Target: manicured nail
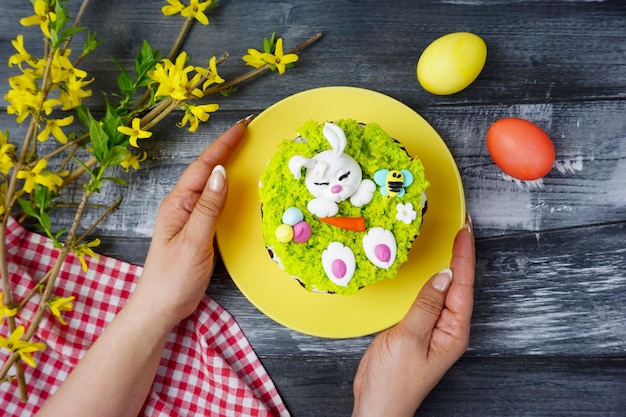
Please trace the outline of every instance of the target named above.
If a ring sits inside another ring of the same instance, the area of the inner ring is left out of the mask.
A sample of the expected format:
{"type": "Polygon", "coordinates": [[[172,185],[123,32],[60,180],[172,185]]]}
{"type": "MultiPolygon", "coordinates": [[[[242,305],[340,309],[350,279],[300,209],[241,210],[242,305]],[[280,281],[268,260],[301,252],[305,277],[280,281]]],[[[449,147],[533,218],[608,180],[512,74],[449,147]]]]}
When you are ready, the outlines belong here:
{"type": "Polygon", "coordinates": [[[246,127],[253,121],[256,116],[255,114],[251,114],[245,118],[238,121],[237,123],[241,123],[245,125],[246,127]]]}
{"type": "Polygon", "coordinates": [[[465,229],[471,234],[473,234],[473,225],[470,214],[468,213],[466,213],[466,223],[464,226],[465,229]]]}
{"type": "Polygon", "coordinates": [[[216,192],[220,192],[224,189],[226,182],[226,173],[224,168],[221,164],[214,167],[214,168],[210,176],[209,181],[209,187],[212,191],[216,192]]]}
{"type": "Polygon", "coordinates": [[[432,282],[432,286],[437,290],[441,292],[446,291],[452,280],[452,269],[444,269],[438,273],[435,277],[432,282]]]}

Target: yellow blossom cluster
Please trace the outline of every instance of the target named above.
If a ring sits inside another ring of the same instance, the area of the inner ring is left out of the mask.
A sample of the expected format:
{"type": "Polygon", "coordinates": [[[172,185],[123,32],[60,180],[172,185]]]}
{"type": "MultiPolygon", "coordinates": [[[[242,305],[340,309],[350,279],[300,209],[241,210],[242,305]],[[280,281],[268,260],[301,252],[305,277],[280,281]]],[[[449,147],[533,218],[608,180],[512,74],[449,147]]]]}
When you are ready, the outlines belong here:
{"type": "Polygon", "coordinates": [[[7,175],[14,165],[15,161],[15,155],[16,149],[13,144],[8,143],[8,136],[4,132],[0,131],[0,173],[7,175]]]}
{"type": "Polygon", "coordinates": [[[183,50],[173,63],[170,59],[163,59],[162,63],[157,64],[154,71],[149,72],[149,76],[158,86],[154,95],[158,99],[168,98],[185,103],[180,106],[184,111],[183,119],[177,125],[181,128],[189,123],[189,131],[193,132],[197,130],[200,121],[205,122],[209,119],[209,114],[218,110],[218,104],[207,104],[199,105],[191,104],[188,100],[202,98],[209,87],[215,84],[222,84],[225,80],[217,73],[217,62],[216,57],[212,57],[207,68],[197,66],[187,65],[188,55],[183,50]]]}
{"type": "Polygon", "coordinates": [[[217,2],[217,0],[209,0],[202,2],[198,0],[191,0],[188,5],[183,4],[180,0],[167,0],[168,5],[162,7],[162,13],[167,16],[174,15],[180,13],[183,17],[190,18],[194,18],[203,25],[208,25],[209,23],[208,17],[206,16],[205,12],[214,6],[217,2]]]}
{"type": "MultiPolygon", "coordinates": [[[[18,35],[12,43],[17,53],[9,57],[9,67],[16,65],[21,69],[21,74],[9,78],[10,90],[4,97],[9,103],[7,114],[16,114],[17,122],[21,123],[29,116],[39,117],[43,114],[50,115],[54,109],[68,110],[78,107],[84,98],[91,96],[91,90],[83,89],[94,80],[87,80],[87,73],[75,67],[69,59],[71,49],[55,50],[50,60],[49,92],[44,95],[44,86],[40,85],[48,65],[48,58],[40,59],[33,56],[25,49],[23,35],[18,35]],[[54,98],[51,93],[56,93],[54,98]]],[[[66,143],[67,138],[59,128],[68,125],[73,122],[73,116],[56,121],[52,119],[43,119],[47,126],[37,138],[41,141],[47,140],[50,134],[62,143],[66,143]]]]}
{"type": "Polygon", "coordinates": [[[55,22],[57,17],[55,13],[49,10],[49,5],[47,1],[43,0],[35,0],[34,4],[33,4],[35,15],[20,19],[20,24],[24,26],[28,26],[39,25],[42,32],[47,38],[51,38],[50,27],[50,22],[55,22]]]}
{"type": "MultiPolygon", "coordinates": [[[[4,97],[8,104],[6,113],[15,115],[18,123],[24,122],[30,116],[35,122],[36,140],[45,141],[52,137],[62,144],[68,143],[68,137],[62,129],[74,123],[74,115],[57,118],[49,116],[56,110],[71,110],[81,105],[84,98],[91,96],[92,91],[84,88],[94,80],[89,80],[86,72],[76,67],[70,59],[72,50],[64,48],[54,48],[42,58],[36,57],[27,50],[24,43],[24,36],[20,34],[11,43],[16,52],[8,58],[8,67],[19,67],[19,74],[9,78],[10,89],[4,97]]],[[[31,194],[38,183],[46,188],[55,193],[63,183],[63,173],[53,173],[46,169],[48,162],[41,158],[34,166],[21,163],[17,166],[17,178],[24,180],[23,191],[31,194]]],[[[33,5],[35,15],[19,20],[23,26],[38,25],[48,41],[51,37],[51,22],[55,22],[57,18],[51,3],[45,0],[34,0],[33,5]]],[[[16,156],[15,145],[9,144],[6,137],[3,133],[0,137],[0,172],[6,176],[16,164],[16,156]]],[[[3,206],[0,211],[5,211],[3,206]]]]}
{"type": "Polygon", "coordinates": [[[24,326],[18,326],[11,334],[8,339],[0,335],[0,347],[5,349],[13,353],[18,353],[23,360],[32,367],[36,366],[35,361],[31,354],[45,349],[45,344],[41,342],[31,342],[22,340],[25,330],[24,326]]]}
{"type": "Polygon", "coordinates": [[[85,242],[80,244],[76,246],[72,249],[74,253],[80,260],[83,271],[86,272],[88,271],[88,266],[85,260],[85,255],[92,256],[95,260],[99,260],[99,256],[91,249],[100,245],[101,240],[97,238],[90,242],[85,242]]]}
{"type": "Polygon", "coordinates": [[[248,49],[248,54],[243,57],[246,64],[255,68],[259,68],[264,65],[268,65],[272,68],[277,69],[281,75],[285,72],[286,66],[296,62],[299,58],[297,54],[284,54],[283,47],[283,42],[282,38],[278,38],[276,41],[275,49],[273,53],[267,52],[261,52],[252,48],[248,49]]]}
{"type": "Polygon", "coordinates": [[[33,168],[26,167],[18,171],[17,177],[24,180],[23,190],[27,193],[33,192],[36,184],[42,185],[52,191],[57,191],[59,187],[63,184],[62,176],[51,172],[46,169],[47,165],[47,159],[40,159],[33,168]]]}
{"type": "Polygon", "coordinates": [[[47,303],[50,310],[53,315],[58,319],[61,324],[66,325],[69,323],[62,317],[61,313],[65,311],[72,311],[73,307],[73,300],[75,300],[75,296],[65,297],[60,297],[56,296],[47,303]]]}

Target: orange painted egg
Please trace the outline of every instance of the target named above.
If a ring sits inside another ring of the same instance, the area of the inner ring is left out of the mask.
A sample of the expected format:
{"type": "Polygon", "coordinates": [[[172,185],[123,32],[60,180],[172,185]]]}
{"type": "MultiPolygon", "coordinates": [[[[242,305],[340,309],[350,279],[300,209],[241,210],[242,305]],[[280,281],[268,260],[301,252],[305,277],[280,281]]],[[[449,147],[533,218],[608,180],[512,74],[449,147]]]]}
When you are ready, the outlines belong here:
{"type": "Polygon", "coordinates": [[[522,180],[535,180],[543,177],[551,170],[555,161],[555,149],[550,137],[540,127],[529,121],[519,118],[505,118],[494,122],[487,132],[487,148],[493,160],[504,172],[512,177],[522,180]]]}

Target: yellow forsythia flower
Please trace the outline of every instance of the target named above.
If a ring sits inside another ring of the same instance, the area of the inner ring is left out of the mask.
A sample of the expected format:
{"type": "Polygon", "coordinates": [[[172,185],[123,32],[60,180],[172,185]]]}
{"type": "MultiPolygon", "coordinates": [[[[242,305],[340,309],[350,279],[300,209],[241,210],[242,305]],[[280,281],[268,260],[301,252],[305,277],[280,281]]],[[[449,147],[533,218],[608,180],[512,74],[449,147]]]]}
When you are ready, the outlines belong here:
{"type": "Polygon", "coordinates": [[[20,340],[24,334],[25,330],[24,326],[18,326],[12,333],[8,339],[0,335],[0,347],[14,353],[18,353],[25,362],[32,367],[36,366],[32,353],[38,351],[44,350],[46,347],[44,343],[38,342],[31,342],[20,340]]]}
{"type": "Polygon", "coordinates": [[[259,68],[267,63],[263,60],[263,53],[255,49],[251,48],[248,51],[248,55],[243,56],[242,58],[246,64],[255,68],[259,68]]]}
{"type": "Polygon", "coordinates": [[[44,129],[40,133],[36,138],[40,141],[46,141],[51,135],[61,143],[63,144],[67,143],[67,137],[61,128],[70,125],[74,120],[74,116],[70,115],[62,119],[43,119],[46,124],[44,129]]]}
{"type": "Polygon", "coordinates": [[[208,18],[204,12],[211,6],[213,2],[212,0],[208,0],[204,2],[200,2],[199,0],[190,0],[190,4],[181,10],[181,15],[184,17],[192,17],[192,16],[202,24],[206,25],[210,24],[208,18]]]}
{"type": "Polygon", "coordinates": [[[14,145],[8,143],[8,137],[3,133],[5,132],[0,131],[0,173],[8,174],[10,170],[14,166],[16,149],[14,145]]]}
{"type": "Polygon", "coordinates": [[[40,25],[40,28],[47,38],[51,38],[50,31],[50,22],[56,21],[56,14],[50,11],[48,6],[48,2],[44,0],[36,0],[34,3],[34,9],[35,15],[21,19],[20,22],[21,25],[26,26],[40,25]]]}
{"type": "Polygon", "coordinates": [[[129,142],[131,146],[138,148],[137,140],[140,139],[148,138],[152,136],[152,132],[141,130],[141,118],[134,118],[132,121],[132,127],[124,126],[118,126],[117,130],[123,134],[129,136],[129,142]]]}
{"type": "Polygon", "coordinates": [[[162,12],[165,16],[169,16],[177,14],[181,12],[184,7],[184,5],[178,0],[167,0],[167,1],[169,5],[163,6],[161,10],[162,10],[162,12]]]}
{"type": "Polygon", "coordinates": [[[46,170],[47,160],[41,158],[32,169],[26,168],[18,171],[17,178],[26,180],[24,181],[23,190],[27,193],[31,193],[33,190],[36,184],[43,185],[51,191],[55,192],[63,183],[62,177],[46,170]]]}
{"type": "Polygon", "coordinates": [[[71,302],[75,299],[74,295],[69,297],[55,297],[47,303],[50,310],[54,316],[58,318],[59,322],[65,326],[69,323],[62,318],[61,312],[66,311],[72,311],[73,307],[73,303],[71,302]]]}
{"type": "Polygon", "coordinates": [[[134,170],[138,170],[140,168],[139,163],[144,161],[147,157],[147,153],[143,152],[138,155],[128,152],[124,161],[123,160],[120,164],[124,172],[128,172],[130,167],[134,169],[134,170]]]}
{"type": "Polygon", "coordinates": [[[189,105],[184,107],[185,113],[180,123],[176,123],[179,128],[184,127],[188,122],[190,126],[189,129],[190,132],[195,132],[199,125],[199,121],[206,122],[209,118],[209,113],[217,111],[219,107],[217,104],[208,104],[204,105],[189,105]]]}
{"type": "Polygon", "coordinates": [[[273,54],[267,53],[263,53],[263,60],[268,63],[272,67],[274,67],[278,69],[279,74],[283,74],[285,71],[286,65],[293,63],[297,61],[299,57],[295,54],[291,54],[283,55],[283,43],[282,38],[279,38],[276,43],[276,47],[273,54]]]}
{"type": "Polygon", "coordinates": [[[17,309],[15,308],[10,308],[6,306],[3,302],[4,294],[0,292],[0,322],[5,317],[10,317],[15,316],[16,312],[17,314],[17,309]]]}
{"type": "Polygon", "coordinates": [[[8,65],[11,67],[14,65],[18,65],[19,68],[22,69],[21,63],[25,61],[30,64],[34,66],[36,64],[36,60],[31,54],[27,52],[24,46],[23,40],[23,35],[19,34],[16,39],[11,41],[11,42],[17,53],[9,57],[8,65]]]}
{"type": "MultiPolygon", "coordinates": [[[[183,101],[187,99],[188,90],[194,85],[189,80],[188,74],[195,69],[193,66],[186,66],[188,58],[187,52],[182,51],[173,63],[168,59],[163,59],[161,63],[157,64],[154,71],[147,74],[160,85],[155,93],[155,97],[171,97],[174,99],[183,101]]],[[[194,90],[192,94],[199,97],[202,96],[202,93],[194,90]]]]}
{"type": "Polygon", "coordinates": [[[73,248],[72,250],[78,257],[81,263],[83,271],[86,272],[88,271],[88,267],[84,257],[88,255],[92,257],[98,261],[99,257],[91,248],[99,246],[101,242],[100,239],[95,239],[90,242],[82,243],[73,248]]]}

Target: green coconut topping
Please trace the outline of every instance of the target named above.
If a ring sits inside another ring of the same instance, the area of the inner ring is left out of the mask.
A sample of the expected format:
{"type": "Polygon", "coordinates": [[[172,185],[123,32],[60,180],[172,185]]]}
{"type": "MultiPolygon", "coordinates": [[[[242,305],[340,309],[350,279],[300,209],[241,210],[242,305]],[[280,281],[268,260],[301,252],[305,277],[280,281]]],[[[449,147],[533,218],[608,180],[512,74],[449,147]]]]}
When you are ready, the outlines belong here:
{"type": "Polygon", "coordinates": [[[404,148],[378,125],[374,123],[363,125],[349,118],[332,122],[342,128],[347,138],[345,153],[353,157],[361,166],[363,179],[374,179],[375,172],[382,169],[393,170],[409,170],[413,176],[413,182],[405,188],[405,193],[402,197],[383,195],[378,184],[371,202],[360,207],[354,207],[348,199],[339,203],[338,217],[365,217],[368,230],[373,227],[382,227],[393,232],[397,246],[396,261],[387,269],[377,267],[367,258],[362,243],[365,232],[356,232],[336,227],[322,222],[307,209],[308,202],[314,198],[304,184],[305,170],[301,178],[295,179],[289,168],[289,161],[295,154],[310,158],[323,151],[332,149],[322,132],[325,122],[310,121],[298,130],[299,140],[291,138],[281,141],[276,152],[269,162],[260,178],[259,189],[262,208],[262,228],[266,245],[273,253],[288,274],[300,280],[307,290],[316,290],[347,295],[357,293],[360,288],[382,280],[395,277],[401,264],[407,261],[409,248],[419,232],[422,222],[423,193],[429,185],[424,175],[424,169],[420,159],[410,157],[404,148]],[[352,249],[356,260],[356,271],[347,286],[339,286],[328,278],[322,266],[322,253],[332,241],[337,241],[352,249]],[[285,243],[279,242],[275,234],[276,228],[282,224],[283,213],[290,207],[296,207],[302,211],[305,221],[310,225],[312,233],[310,239],[303,243],[289,242],[285,243]],[[411,203],[417,217],[409,224],[396,218],[399,203],[404,204],[411,203]]]}

